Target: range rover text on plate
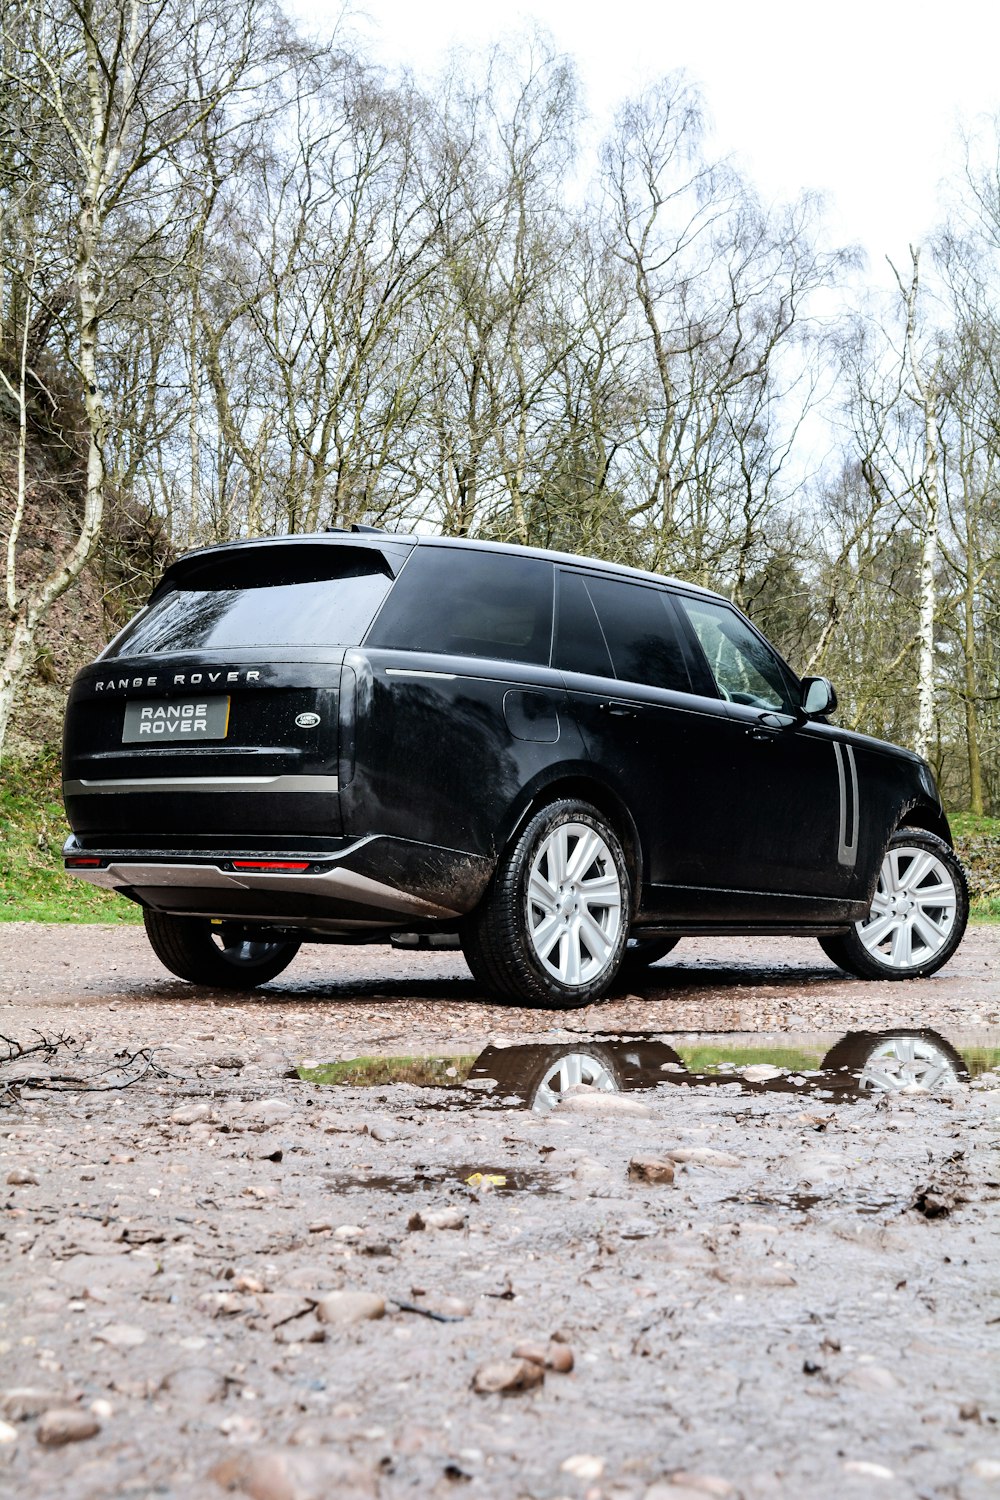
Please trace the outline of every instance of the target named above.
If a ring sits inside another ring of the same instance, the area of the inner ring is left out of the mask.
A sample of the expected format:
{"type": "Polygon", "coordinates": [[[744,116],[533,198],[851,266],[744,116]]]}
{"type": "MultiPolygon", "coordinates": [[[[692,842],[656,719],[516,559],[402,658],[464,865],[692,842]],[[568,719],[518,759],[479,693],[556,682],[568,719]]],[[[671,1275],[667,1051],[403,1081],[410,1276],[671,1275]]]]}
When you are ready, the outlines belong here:
{"type": "Polygon", "coordinates": [[[457,934],[476,979],[497,998],[535,1005],[575,1006],[605,993],[624,963],[652,963],[685,934],[768,933],[815,935],[834,962],[865,978],[928,976],[954,953],[967,923],[968,894],[929,767],[913,753],[831,725],[836,696],[825,678],[798,679],[753,626],[723,598],[690,585],[578,557],[485,543],[358,531],[249,541],[192,552],[169,567],[146,608],[74,682],[66,714],[63,792],[72,833],[64,852],[68,871],[140,902],[152,947],[171,972],[194,982],[246,989],[283,971],[302,941],[437,943],[457,934]]]}

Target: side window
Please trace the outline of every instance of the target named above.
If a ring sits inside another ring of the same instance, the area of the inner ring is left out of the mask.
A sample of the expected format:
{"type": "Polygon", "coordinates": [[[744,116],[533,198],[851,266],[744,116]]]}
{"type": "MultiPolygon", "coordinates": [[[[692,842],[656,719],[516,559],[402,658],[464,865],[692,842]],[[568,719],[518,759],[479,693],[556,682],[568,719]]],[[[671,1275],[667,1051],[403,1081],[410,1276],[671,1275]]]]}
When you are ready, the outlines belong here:
{"type": "Polygon", "coordinates": [[[367,645],[442,654],[480,657],[548,666],[551,646],[554,570],[551,562],[512,554],[419,544],[400,574],[366,638],[367,645]]]}
{"type": "Polygon", "coordinates": [[[658,589],[615,579],[590,577],[587,584],[618,678],[674,691],[692,692],[684,654],[667,597],[658,589]]]}
{"type": "Polygon", "coordinates": [[[795,694],[793,685],[781,662],[733,610],[723,605],[681,596],[678,601],[688,616],[719,689],[729,701],[773,711],[795,712],[795,694]]]}
{"type": "Polygon", "coordinates": [[[608,648],[583,575],[566,571],[559,571],[558,624],[553,665],[561,670],[609,678],[615,675],[608,648]]]}

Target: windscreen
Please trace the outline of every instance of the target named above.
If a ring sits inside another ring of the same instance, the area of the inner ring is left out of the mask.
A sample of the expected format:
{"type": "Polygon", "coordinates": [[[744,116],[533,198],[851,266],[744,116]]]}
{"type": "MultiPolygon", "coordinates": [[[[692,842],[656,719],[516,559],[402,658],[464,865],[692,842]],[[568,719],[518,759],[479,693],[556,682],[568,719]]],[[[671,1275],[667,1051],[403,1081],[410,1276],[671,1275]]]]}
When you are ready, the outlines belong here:
{"type": "Polygon", "coordinates": [[[393,583],[385,558],[378,551],[329,547],[273,550],[211,557],[167,577],[147,607],[115,642],[108,657],[133,656],[236,648],[353,646],[360,642],[393,583]]]}

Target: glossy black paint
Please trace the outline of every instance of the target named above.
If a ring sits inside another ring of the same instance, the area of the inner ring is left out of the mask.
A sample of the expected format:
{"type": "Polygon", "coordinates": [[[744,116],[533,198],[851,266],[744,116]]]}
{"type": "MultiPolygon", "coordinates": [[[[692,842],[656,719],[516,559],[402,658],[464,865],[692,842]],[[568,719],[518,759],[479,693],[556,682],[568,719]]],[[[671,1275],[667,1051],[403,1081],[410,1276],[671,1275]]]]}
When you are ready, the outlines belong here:
{"type": "MultiPolygon", "coordinates": [[[[325,938],[450,927],[480,901],[498,857],[522,821],[542,802],[563,795],[584,797],[606,813],[618,828],[638,892],[636,927],[667,932],[840,930],[867,913],[888,837],[904,821],[949,836],[930,774],[916,756],[801,712],[798,679],[775,658],[785,697],[779,710],[720,694],[684,601],[725,602],[686,585],[588,560],[456,540],[325,536],[234,545],[179,560],[155,592],[204,586],[225,563],[245,579],[322,577],[332,548],[383,550],[390,591],[363,642],[127,655],[128,630],[73,685],[67,710],[64,758],[70,860],[88,854],[101,862],[77,872],[163,911],[196,912],[303,930],[325,938]],[[125,702],[173,702],[208,692],[232,699],[228,735],[220,744],[122,744],[125,702]],[[308,857],[306,871],[234,873],[231,858],[255,853],[265,859],[308,857]],[[448,578],[467,591],[471,572],[484,602],[467,632],[447,596],[448,578]],[[614,621],[615,583],[642,597],[642,629],[630,647],[626,620],[614,621]],[[417,649],[407,630],[407,597],[420,599],[417,649]],[[663,640],[654,639],[648,622],[662,611],[663,640]],[[501,581],[494,598],[485,591],[491,569],[501,581]],[[422,577],[432,578],[439,598],[429,599],[422,577]]],[[[281,609],[295,602],[285,583],[281,609]]]]}

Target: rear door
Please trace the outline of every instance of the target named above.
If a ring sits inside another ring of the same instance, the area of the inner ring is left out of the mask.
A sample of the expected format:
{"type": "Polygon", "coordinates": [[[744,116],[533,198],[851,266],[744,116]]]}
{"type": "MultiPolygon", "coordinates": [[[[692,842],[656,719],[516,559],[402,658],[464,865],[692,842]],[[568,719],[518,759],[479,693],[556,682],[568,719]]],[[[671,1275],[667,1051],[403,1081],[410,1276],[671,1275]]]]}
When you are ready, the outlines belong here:
{"type": "Polygon", "coordinates": [[[560,570],[558,628],[553,662],[562,669],[572,709],[592,760],[633,814],[644,855],[643,918],[679,919],[696,913],[701,918],[717,910],[714,891],[728,883],[724,812],[718,800],[718,786],[733,758],[734,728],[700,658],[688,652],[670,592],[656,586],[567,568],[560,570]]]}

